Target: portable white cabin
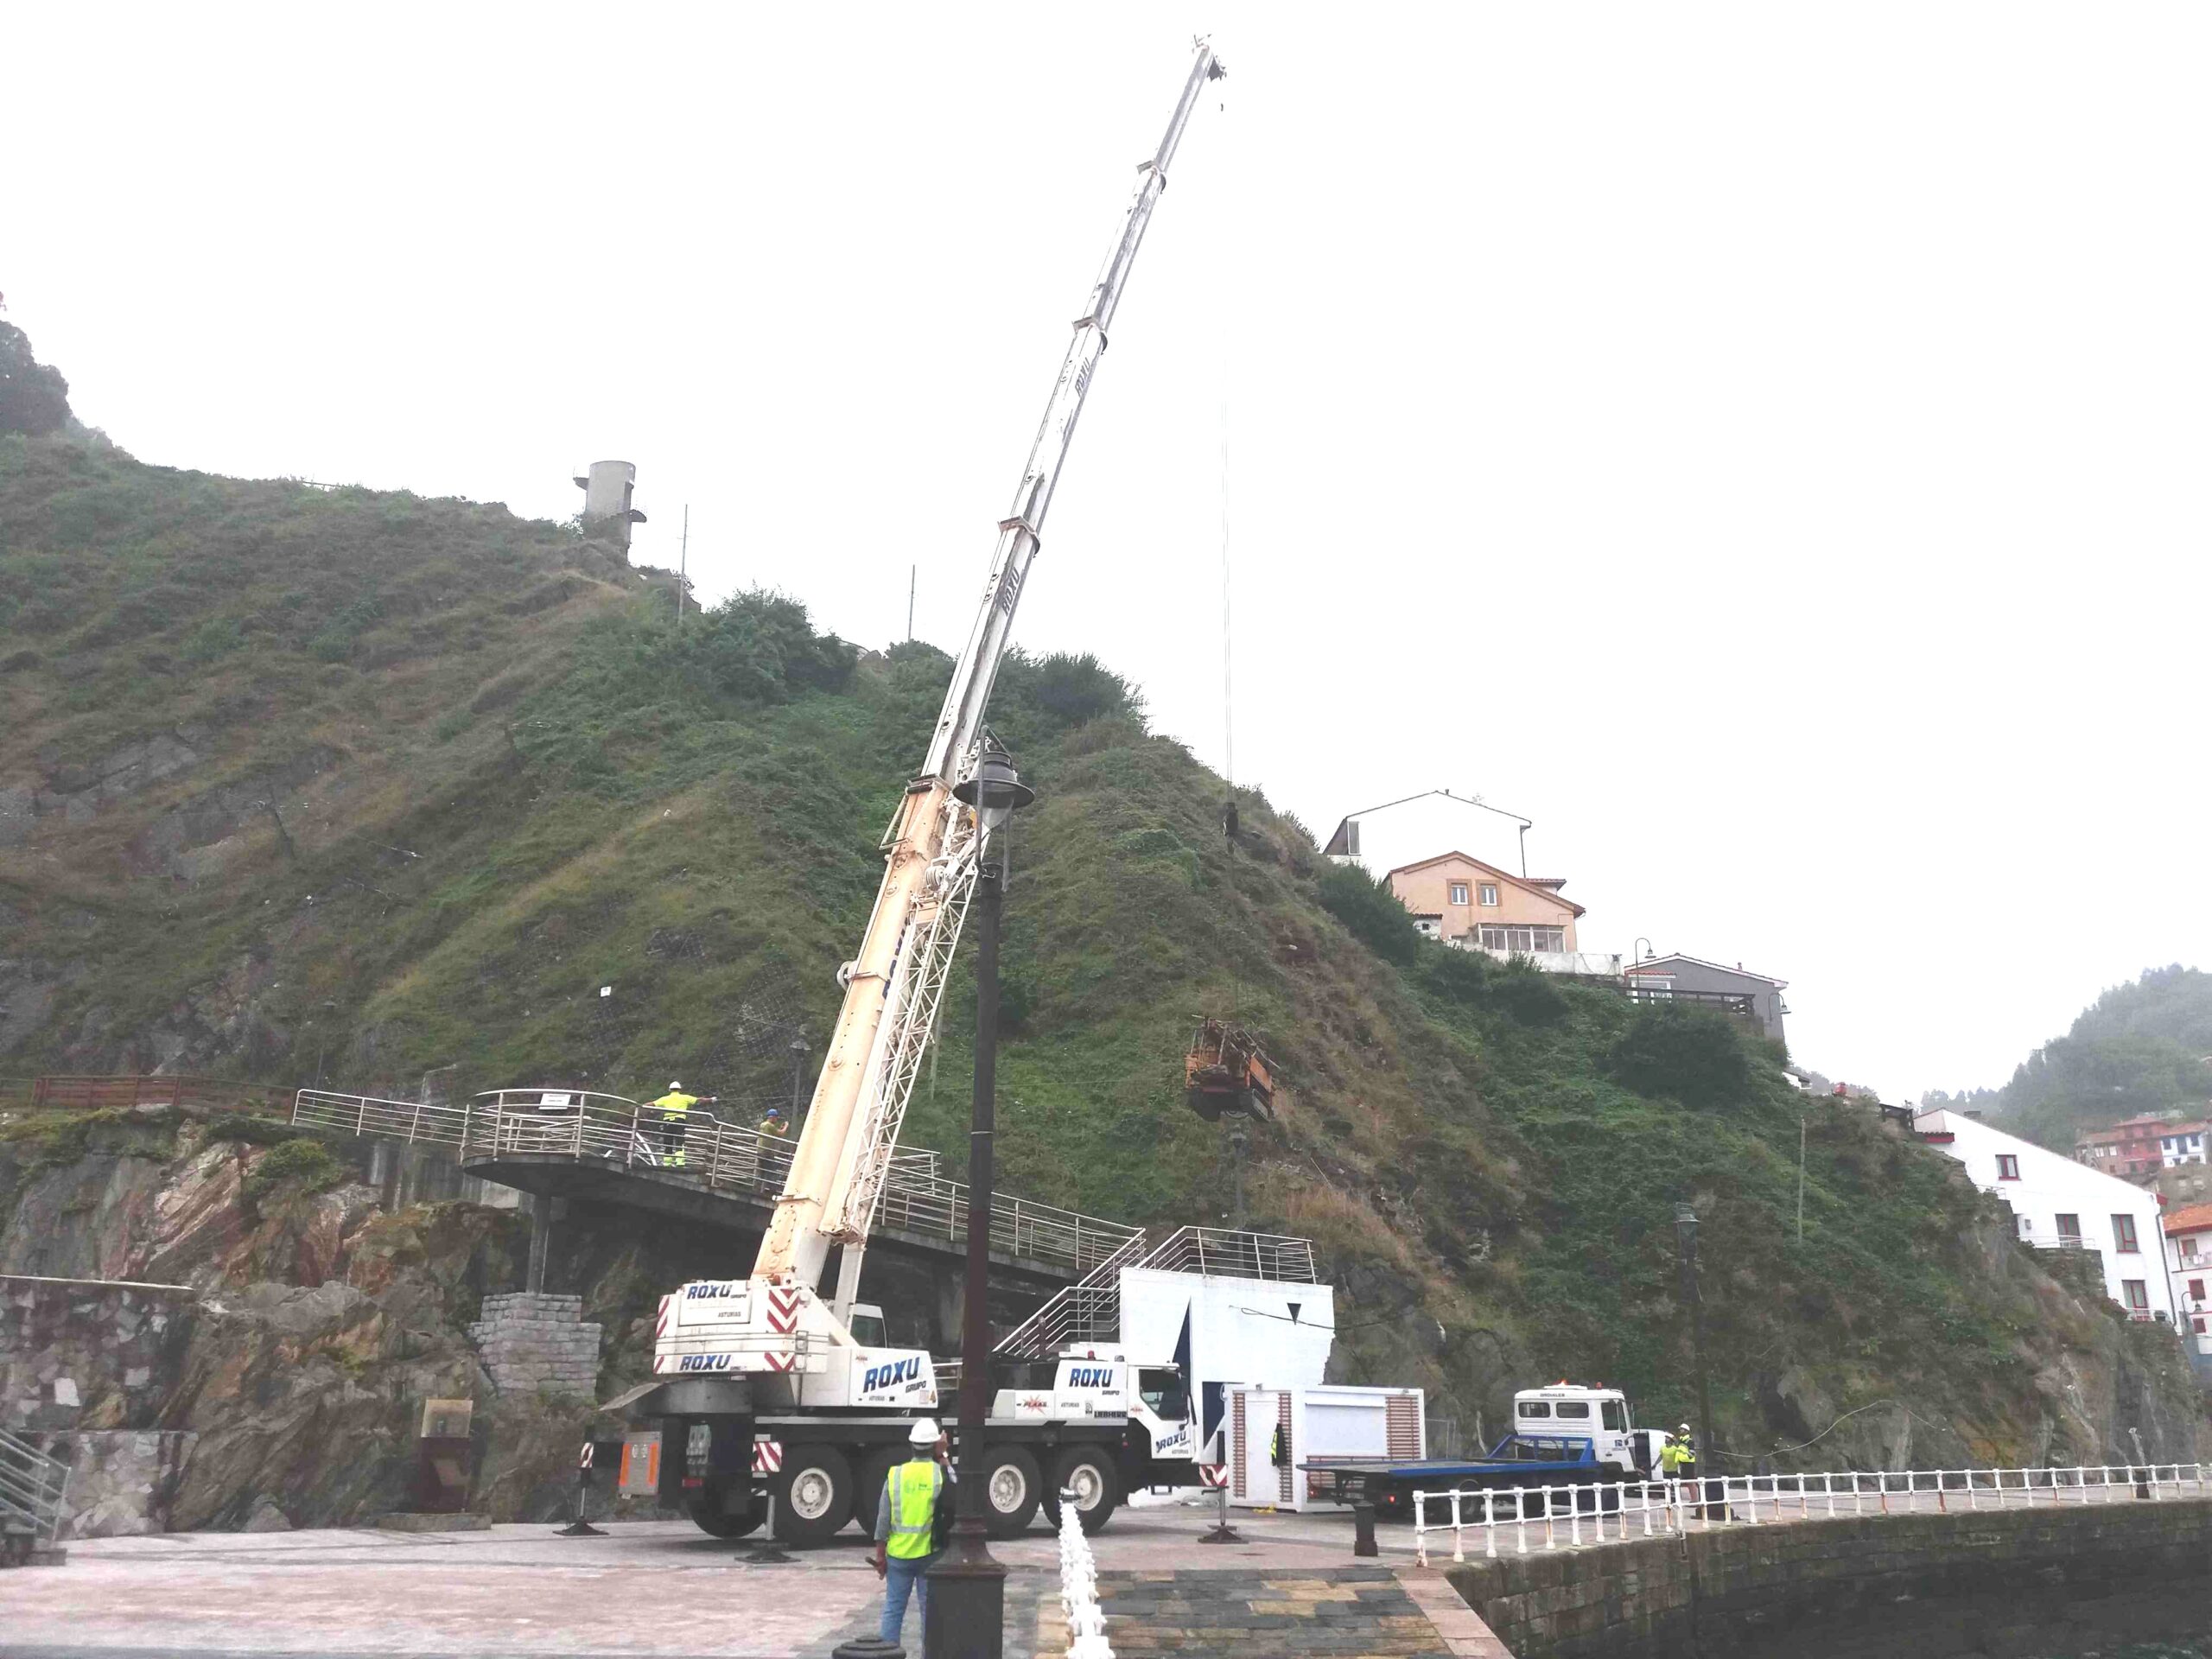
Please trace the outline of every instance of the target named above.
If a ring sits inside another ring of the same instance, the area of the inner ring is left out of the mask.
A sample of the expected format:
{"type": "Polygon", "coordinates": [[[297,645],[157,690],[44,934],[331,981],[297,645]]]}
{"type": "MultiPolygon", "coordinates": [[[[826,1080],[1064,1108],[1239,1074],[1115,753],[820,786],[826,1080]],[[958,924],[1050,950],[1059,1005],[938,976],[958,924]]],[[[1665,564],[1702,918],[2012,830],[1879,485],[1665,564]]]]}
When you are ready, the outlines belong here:
{"type": "Polygon", "coordinates": [[[1426,1456],[1424,1391],[1418,1388],[1337,1385],[1316,1385],[1284,1389],[1242,1386],[1230,1389],[1225,1449],[1230,1503],[1242,1507],[1303,1510],[1321,1502],[1312,1495],[1310,1479],[1295,1468],[1301,1461],[1333,1457],[1417,1460],[1426,1456]],[[1282,1431],[1279,1458],[1274,1436],[1282,1431]]]}

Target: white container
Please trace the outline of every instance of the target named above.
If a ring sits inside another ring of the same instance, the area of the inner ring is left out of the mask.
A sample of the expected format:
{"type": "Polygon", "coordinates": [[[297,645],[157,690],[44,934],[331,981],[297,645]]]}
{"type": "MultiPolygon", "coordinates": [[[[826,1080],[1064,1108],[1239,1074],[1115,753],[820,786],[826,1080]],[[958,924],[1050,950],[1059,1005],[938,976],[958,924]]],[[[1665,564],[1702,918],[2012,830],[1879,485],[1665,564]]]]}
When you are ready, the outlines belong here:
{"type": "Polygon", "coordinates": [[[1280,1389],[1241,1386],[1230,1389],[1227,1440],[1230,1503],[1240,1507],[1300,1510],[1323,1505],[1312,1493],[1312,1479],[1294,1465],[1319,1458],[1421,1459],[1426,1456],[1424,1389],[1411,1388],[1338,1385],[1314,1385],[1280,1389]]]}

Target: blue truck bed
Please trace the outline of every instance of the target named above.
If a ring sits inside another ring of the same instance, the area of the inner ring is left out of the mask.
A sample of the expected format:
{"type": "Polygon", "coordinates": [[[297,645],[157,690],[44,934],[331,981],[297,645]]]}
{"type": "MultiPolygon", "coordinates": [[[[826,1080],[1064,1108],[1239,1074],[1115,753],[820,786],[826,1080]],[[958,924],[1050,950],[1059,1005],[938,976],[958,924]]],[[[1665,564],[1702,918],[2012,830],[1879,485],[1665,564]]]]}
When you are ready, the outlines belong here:
{"type": "MultiPolygon", "coordinates": [[[[1342,1503],[1372,1503],[1378,1518],[1411,1518],[1414,1494],[1542,1487],[1592,1487],[1622,1479],[1619,1471],[1597,1461],[1588,1441],[1508,1436],[1486,1458],[1472,1459],[1325,1458],[1300,1463],[1319,1496],[1342,1503]]],[[[1432,1519],[1444,1512],[1433,1507],[1432,1519]]]]}

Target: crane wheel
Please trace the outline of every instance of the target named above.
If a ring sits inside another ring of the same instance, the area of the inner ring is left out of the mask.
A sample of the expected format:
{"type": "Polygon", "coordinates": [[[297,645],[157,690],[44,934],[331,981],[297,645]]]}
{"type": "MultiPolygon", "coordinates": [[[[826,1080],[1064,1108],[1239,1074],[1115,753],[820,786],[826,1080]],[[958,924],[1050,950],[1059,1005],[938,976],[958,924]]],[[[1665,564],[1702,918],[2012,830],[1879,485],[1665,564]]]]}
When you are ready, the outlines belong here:
{"type": "Polygon", "coordinates": [[[1122,1497],[1121,1485],[1113,1459],[1105,1451],[1077,1446],[1063,1451],[1054,1464],[1052,1486],[1042,1497],[1048,1518],[1057,1530],[1061,1520],[1060,1492],[1073,1492],[1080,1528],[1087,1535],[1103,1529],[1122,1497]]]}
{"type": "Polygon", "coordinates": [[[774,1536],[786,1543],[814,1543],[826,1541],[843,1527],[854,1510],[852,1475],[847,1459],[835,1448],[817,1445],[788,1448],[775,1488],[774,1536]]]}
{"type": "Polygon", "coordinates": [[[745,1536],[758,1529],[764,1518],[765,1505],[757,1504],[743,1516],[731,1516],[721,1513],[713,1496],[707,1496],[686,1503],[685,1511],[689,1518],[707,1535],[718,1539],[733,1539],[745,1536]]]}
{"type": "Polygon", "coordinates": [[[985,1516],[988,1532],[994,1538],[1014,1537],[1027,1530],[1038,1510],[1042,1494],[1042,1483],[1038,1464],[1027,1450],[1019,1446],[1003,1446],[986,1449],[982,1471],[985,1516]]]}

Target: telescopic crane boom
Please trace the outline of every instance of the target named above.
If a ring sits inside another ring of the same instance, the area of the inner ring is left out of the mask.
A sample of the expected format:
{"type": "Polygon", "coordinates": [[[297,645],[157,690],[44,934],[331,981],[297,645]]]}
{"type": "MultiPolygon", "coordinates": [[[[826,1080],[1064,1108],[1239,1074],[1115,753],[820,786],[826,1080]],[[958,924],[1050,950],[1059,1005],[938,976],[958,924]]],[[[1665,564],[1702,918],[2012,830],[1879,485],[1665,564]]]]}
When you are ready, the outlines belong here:
{"type": "Polygon", "coordinates": [[[857,957],[839,971],[845,995],[785,1186],[756,1260],[753,1281],[817,1288],[831,1244],[845,1245],[836,1312],[843,1319],[856,1288],[858,1261],[937,1014],[984,847],[985,832],[953,790],[974,771],[982,746],[985,710],[1065,456],[1131,267],[1188,120],[1206,84],[1226,72],[1203,40],[1159,147],[1140,167],[1135,194],[1079,318],[1008,514],[1004,518],[976,622],[955,669],[921,772],[912,781],[882,842],[887,870],[857,957]]]}

